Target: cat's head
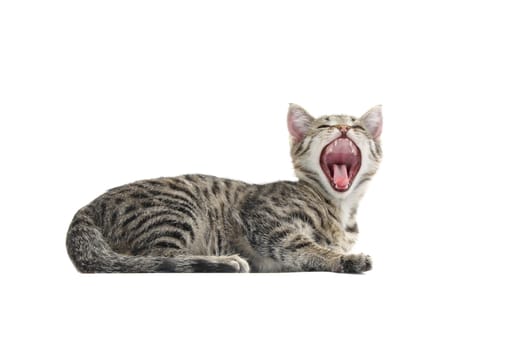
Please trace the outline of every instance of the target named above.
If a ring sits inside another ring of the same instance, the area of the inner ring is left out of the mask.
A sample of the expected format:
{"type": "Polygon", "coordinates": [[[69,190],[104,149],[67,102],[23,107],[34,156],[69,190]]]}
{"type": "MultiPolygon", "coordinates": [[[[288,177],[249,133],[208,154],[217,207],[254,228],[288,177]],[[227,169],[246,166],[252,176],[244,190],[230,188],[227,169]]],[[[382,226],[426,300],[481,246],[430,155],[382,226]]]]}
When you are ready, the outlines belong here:
{"type": "Polygon", "coordinates": [[[314,186],[318,187],[331,197],[342,199],[346,198],[351,193],[364,188],[364,184],[375,174],[379,165],[382,153],[380,143],[380,137],[382,130],[382,115],[381,106],[373,107],[360,118],[344,115],[330,115],[314,118],[298,105],[290,104],[288,115],[288,127],[290,135],[291,153],[295,171],[298,178],[314,186]]]}

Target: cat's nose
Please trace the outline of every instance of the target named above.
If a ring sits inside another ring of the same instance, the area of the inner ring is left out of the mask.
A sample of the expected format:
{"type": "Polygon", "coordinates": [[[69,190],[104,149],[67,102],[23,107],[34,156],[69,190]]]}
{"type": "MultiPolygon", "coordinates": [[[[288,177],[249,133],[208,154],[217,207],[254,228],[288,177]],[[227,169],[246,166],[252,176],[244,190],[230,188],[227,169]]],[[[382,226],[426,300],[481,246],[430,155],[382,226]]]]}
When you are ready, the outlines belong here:
{"type": "Polygon", "coordinates": [[[343,135],[347,135],[346,134],[350,128],[348,125],[336,125],[336,128],[340,130],[343,135]]]}

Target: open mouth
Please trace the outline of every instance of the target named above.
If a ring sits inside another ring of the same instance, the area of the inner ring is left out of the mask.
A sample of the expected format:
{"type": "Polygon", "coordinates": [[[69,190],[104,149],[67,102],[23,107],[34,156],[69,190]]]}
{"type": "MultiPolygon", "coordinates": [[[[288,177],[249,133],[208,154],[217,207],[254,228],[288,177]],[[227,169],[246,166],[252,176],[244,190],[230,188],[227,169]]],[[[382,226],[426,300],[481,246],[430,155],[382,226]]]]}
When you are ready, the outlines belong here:
{"type": "Polygon", "coordinates": [[[336,191],[343,192],[349,189],[353,181],[361,166],[361,153],[356,144],[346,137],[342,137],[335,140],[326,146],[321,153],[320,162],[321,167],[327,178],[332,186],[336,191]]]}

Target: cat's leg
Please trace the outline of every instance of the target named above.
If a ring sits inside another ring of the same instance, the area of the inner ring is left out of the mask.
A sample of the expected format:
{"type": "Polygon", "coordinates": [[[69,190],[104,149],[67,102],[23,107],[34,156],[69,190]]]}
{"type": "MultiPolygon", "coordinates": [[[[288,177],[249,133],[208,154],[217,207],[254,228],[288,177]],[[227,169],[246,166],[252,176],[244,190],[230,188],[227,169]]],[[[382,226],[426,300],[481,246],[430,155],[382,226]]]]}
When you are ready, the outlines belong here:
{"type": "Polygon", "coordinates": [[[292,271],[325,271],[349,273],[359,273],[371,270],[372,266],[372,261],[369,255],[361,254],[342,254],[322,246],[318,244],[306,235],[300,234],[290,234],[285,236],[280,240],[280,244],[274,245],[271,250],[273,257],[279,260],[288,267],[292,271]]]}
{"type": "Polygon", "coordinates": [[[249,272],[250,268],[248,262],[242,258],[236,255],[224,256],[209,256],[187,255],[178,255],[166,259],[158,268],[158,272],[249,272]]]}
{"type": "Polygon", "coordinates": [[[143,251],[141,255],[146,256],[165,257],[164,262],[159,265],[156,272],[250,272],[249,263],[238,255],[220,256],[194,255],[184,254],[184,252],[178,249],[168,248],[153,248],[153,249],[143,251]]]}

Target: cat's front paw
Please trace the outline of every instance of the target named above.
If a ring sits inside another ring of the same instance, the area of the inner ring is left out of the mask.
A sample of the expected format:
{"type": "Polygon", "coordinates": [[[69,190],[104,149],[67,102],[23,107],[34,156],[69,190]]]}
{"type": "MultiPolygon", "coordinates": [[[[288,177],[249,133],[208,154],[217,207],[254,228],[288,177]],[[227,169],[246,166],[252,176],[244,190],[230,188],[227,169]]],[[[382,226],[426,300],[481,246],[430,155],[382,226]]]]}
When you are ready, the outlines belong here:
{"type": "Polygon", "coordinates": [[[352,254],[346,255],[341,258],[341,272],[346,273],[360,273],[368,271],[372,269],[372,260],[370,256],[360,253],[362,254],[352,254]]]}

